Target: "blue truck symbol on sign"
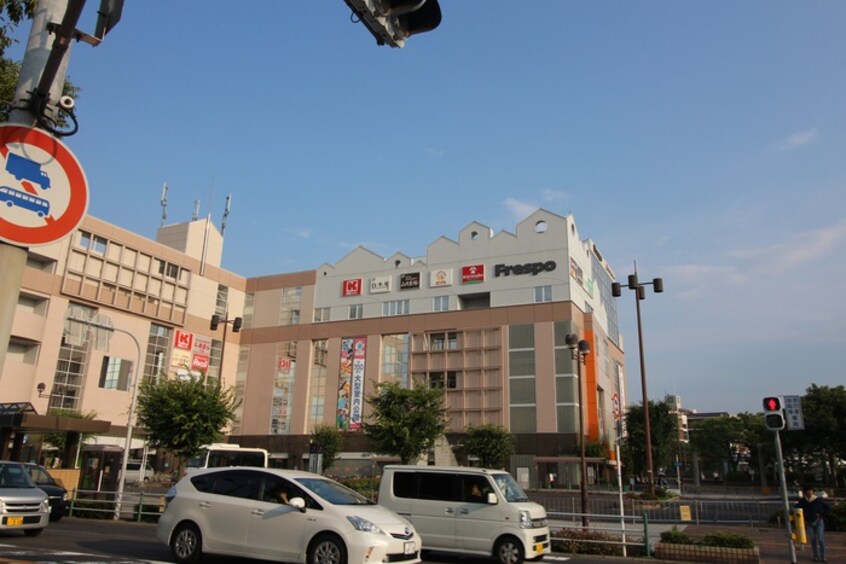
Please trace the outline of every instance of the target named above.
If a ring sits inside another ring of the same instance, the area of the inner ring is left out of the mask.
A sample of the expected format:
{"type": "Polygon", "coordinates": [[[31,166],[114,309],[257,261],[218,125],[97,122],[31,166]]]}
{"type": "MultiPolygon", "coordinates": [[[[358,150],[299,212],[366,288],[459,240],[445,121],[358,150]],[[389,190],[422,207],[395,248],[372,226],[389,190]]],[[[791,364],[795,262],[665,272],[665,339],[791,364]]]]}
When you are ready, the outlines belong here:
{"type": "Polygon", "coordinates": [[[6,170],[14,176],[19,181],[23,179],[39,184],[42,189],[49,189],[51,184],[49,176],[42,170],[39,163],[13,153],[9,153],[6,163],[6,170]]]}

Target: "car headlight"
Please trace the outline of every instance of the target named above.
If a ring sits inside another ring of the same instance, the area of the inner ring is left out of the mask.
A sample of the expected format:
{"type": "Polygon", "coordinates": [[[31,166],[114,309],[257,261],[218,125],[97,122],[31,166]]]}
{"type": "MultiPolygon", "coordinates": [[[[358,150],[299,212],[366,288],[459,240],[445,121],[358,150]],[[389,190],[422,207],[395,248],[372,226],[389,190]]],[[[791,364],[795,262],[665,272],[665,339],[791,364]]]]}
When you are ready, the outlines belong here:
{"type": "Polygon", "coordinates": [[[2,500],[0,500],[0,513],[6,513],[6,505],[4,501],[2,500]]]}
{"type": "Polygon", "coordinates": [[[520,510],[520,527],[524,529],[528,529],[532,528],[532,522],[530,512],[527,510],[520,510]]]}
{"type": "Polygon", "coordinates": [[[40,507],[40,511],[43,512],[50,512],[49,501],[48,499],[45,499],[41,501],[40,507]]]}
{"type": "Polygon", "coordinates": [[[388,535],[385,531],[378,526],[366,519],[356,516],[347,516],[347,518],[354,528],[359,531],[377,534],[388,535]]]}
{"type": "Polygon", "coordinates": [[[67,501],[68,497],[67,491],[62,494],[62,501],[65,502],[67,501]]]}

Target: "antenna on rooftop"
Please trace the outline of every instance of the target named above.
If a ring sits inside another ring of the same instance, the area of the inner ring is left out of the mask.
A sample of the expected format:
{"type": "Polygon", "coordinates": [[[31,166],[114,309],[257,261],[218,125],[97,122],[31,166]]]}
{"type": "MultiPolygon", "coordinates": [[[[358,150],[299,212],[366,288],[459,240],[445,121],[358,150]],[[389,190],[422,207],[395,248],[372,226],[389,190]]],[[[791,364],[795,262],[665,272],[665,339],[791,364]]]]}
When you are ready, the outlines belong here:
{"type": "Polygon", "coordinates": [[[167,207],[168,201],[167,197],[168,193],[168,187],[166,183],[163,183],[162,191],[161,196],[160,202],[162,209],[161,226],[165,225],[167,217],[167,207]]]}
{"type": "Polygon", "coordinates": [[[192,216],[192,221],[197,221],[199,216],[200,204],[200,200],[195,200],[194,204],[194,208],[192,216]]]}
{"type": "Polygon", "coordinates": [[[227,221],[228,216],[230,212],[231,204],[231,194],[228,194],[226,197],[225,209],[222,217],[221,228],[221,236],[223,236],[225,232],[227,221]]]}

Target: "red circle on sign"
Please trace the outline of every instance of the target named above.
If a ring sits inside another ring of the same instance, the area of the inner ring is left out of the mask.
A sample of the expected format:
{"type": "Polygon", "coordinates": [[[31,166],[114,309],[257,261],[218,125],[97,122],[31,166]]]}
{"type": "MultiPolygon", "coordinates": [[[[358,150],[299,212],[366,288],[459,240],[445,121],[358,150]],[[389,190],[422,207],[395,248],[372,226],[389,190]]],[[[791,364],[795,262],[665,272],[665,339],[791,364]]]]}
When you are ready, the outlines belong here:
{"type": "Polygon", "coordinates": [[[57,218],[51,215],[45,218],[45,225],[36,227],[22,226],[0,218],[0,239],[9,243],[23,246],[49,244],[64,238],[80,224],[87,210],[88,200],[88,191],[86,178],[80,164],[68,148],[57,139],[40,130],[24,126],[4,125],[0,127],[0,150],[4,159],[8,153],[8,145],[14,143],[33,146],[53,156],[67,177],[69,192],[68,205],[62,215],[57,218]]]}

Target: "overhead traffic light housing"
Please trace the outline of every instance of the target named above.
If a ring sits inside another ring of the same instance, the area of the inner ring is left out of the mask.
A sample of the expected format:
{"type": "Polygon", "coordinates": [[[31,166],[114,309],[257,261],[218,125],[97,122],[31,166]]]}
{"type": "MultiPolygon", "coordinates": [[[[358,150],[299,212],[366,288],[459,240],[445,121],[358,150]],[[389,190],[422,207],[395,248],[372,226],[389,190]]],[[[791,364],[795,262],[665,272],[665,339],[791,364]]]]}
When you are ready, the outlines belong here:
{"type": "Polygon", "coordinates": [[[215,331],[213,330],[217,330],[218,327],[221,320],[220,315],[216,314],[213,314],[210,321],[210,330],[215,331]]]}
{"type": "Polygon", "coordinates": [[[438,0],[344,0],[356,16],[367,28],[376,39],[378,45],[388,44],[392,47],[403,47],[407,38],[413,35],[433,30],[441,23],[442,16],[438,0]]]}
{"type": "Polygon", "coordinates": [[[236,333],[240,332],[240,331],[242,327],[243,321],[242,317],[236,317],[233,321],[233,326],[232,324],[233,332],[236,333]]]}
{"type": "Polygon", "coordinates": [[[763,400],[765,423],[768,429],[776,431],[784,429],[785,423],[783,408],[783,402],[781,397],[774,396],[772,397],[765,397],[763,400]]]}

